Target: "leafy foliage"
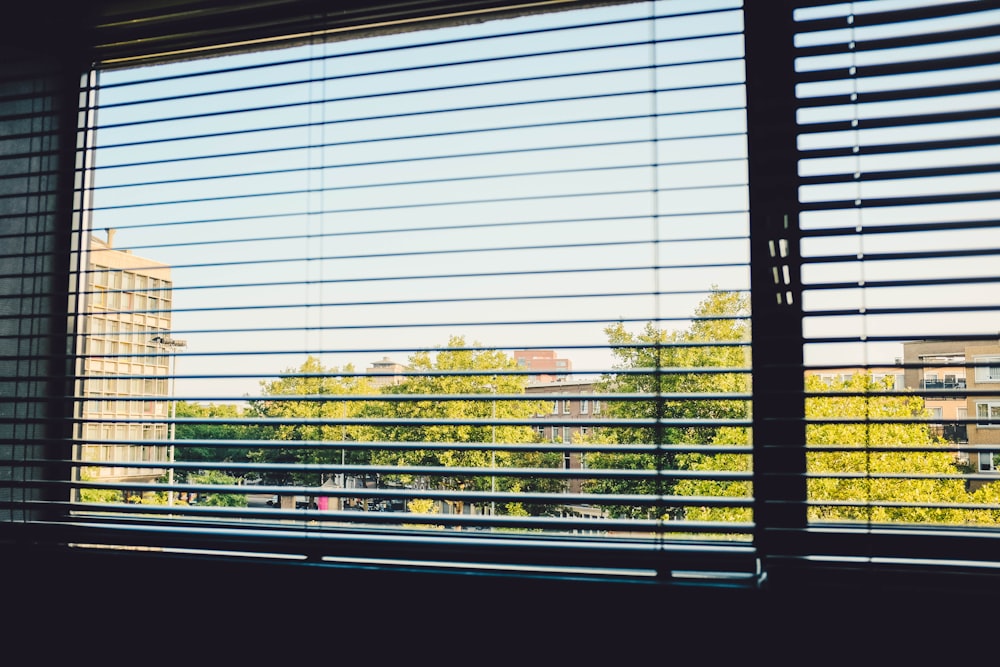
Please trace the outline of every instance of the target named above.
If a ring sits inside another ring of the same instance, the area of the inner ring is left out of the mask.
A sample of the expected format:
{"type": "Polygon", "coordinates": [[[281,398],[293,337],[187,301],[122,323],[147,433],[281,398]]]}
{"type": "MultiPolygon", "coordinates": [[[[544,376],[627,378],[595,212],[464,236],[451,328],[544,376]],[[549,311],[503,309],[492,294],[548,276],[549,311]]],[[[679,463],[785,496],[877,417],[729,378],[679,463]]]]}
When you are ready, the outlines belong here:
{"type": "MultiPolygon", "coordinates": [[[[399,384],[385,387],[380,392],[364,377],[358,377],[349,366],[343,373],[323,366],[317,358],[309,357],[299,368],[289,369],[275,381],[262,383],[262,398],[251,402],[250,416],[276,419],[276,425],[258,429],[259,438],[277,441],[275,446],[249,451],[251,461],[302,464],[344,462],[356,465],[455,467],[456,473],[414,479],[408,475],[386,475],[376,482],[395,481],[427,488],[510,491],[562,491],[565,485],[556,480],[465,473],[468,468],[558,467],[562,461],[557,454],[544,454],[522,447],[491,451],[489,447],[464,448],[458,445],[499,443],[522,445],[536,441],[536,435],[530,426],[468,424],[475,420],[526,419],[548,410],[548,402],[535,400],[490,400],[484,396],[466,399],[383,400],[379,397],[410,395],[442,396],[453,395],[524,394],[525,377],[503,372],[517,368],[515,361],[500,351],[467,346],[463,338],[453,337],[446,348],[434,354],[425,350],[412,355],[408,364],[413,373],[399,384]],[[393,449],[378,446],[379,442],[456,443],[455,449],[393,449]],[[372,443],[371,448],[341,448],[338,442],[372,443]],[[316,447],[303,447],[297,443],[315,441],[316,447]],[[297,445],[281,446],[280,441],[295,441],[297,445]],[[356,418],[359,423],[335,423],[356,418]],[[353,400],[337,400],[350,395],[353,400]]],[[[322,481],[315,472],[266,473],[265,482],[271,484],[318,485],[322,481]]],[[[540,512],[544,509],[513,503],[497,505],[498,512],[514,513],[540,512]]]]}
{"type": "Polygon", "coordinates": [[[88,503],[120,503],[124,500],[121,490],[111,489],[80,488],[79,493],[79,498],[81,502],[88,503]]]}
{"type": "MultiPolygon", "coordinates": [[[[212,423],[177,423],[175,434],[178,444],[175,450],[176,461],[195,462],[244,462],[248,460],[249,449],[236,447],[218,447],[202,444],[188,446],[180,444],[186,441],[233,440],[245,440],[255,437],[256,429],[248,424],[239,422],[243,416],[239,408],[232,404],[213,404],[203,405],[180,400],[176,407],[176,415],[180,418],[188,418],[216,420],[212,423]]],[[[180,469],[176,472],[177,482],[184,482],[189,476],[186,470],[180,469]]]]}
{"type": "MultiPolygon", "coordinates": [[[[425,350],[410,356],[409,365],[413,373],[403,383],[385,388],[384,393],[394,395],[480,395],[466,400],[396,400],[373,404],[380,412],[378,416],[391,420],[440,420],[448,423],[385,426],[378,429],[378,439],[392,442],[465,443],[498,443],[524,446],[538,438],[530,425],[475,425],[463,422],[474,420],[486,421],[526,419],[550,411],[550,402],[537,400],[490,400],[486,396],[492,394],[524,394],[526,377],[502,372],[517,369],[517,362],[501,351],[484,349],[477,343],[469,346],[462,337],[452,337],[445,348],[433,355],[425,350]]],[[[539,453],[528,447],[515,446],[505,450],[480,448],[385,450],[373,453],[373,462],[384,465],[414,465],[453,468],[496,468],[557,467],[562,463],[558,454],[539,453]]],[[[562,482],[551,479],[476,475],[456,471],[455,475],[436,476],[420,481],[431,488],[488,491],[495,485],[497,491],[519,492],[540,491],[558,492],[565,488],[562,482]]],[[[544,510],[540,507],[527,507],[514,503],[496,506],[497,513],[537,513],[544,510]]],[[[402,482],[411,483],[415,481],[403,477],[402,482]]]]}
{"type": "MultiPolygon", "coordinates": [[[[874,421],[854,424],[830,423],[807,425],[807,446],[844,445],[846,451],[812,451],[807,454],[807,471],[822,476],[808,480],[808,497],[815,502],[840,501],[841,505],[815,505],[810,508],[810,520],[850,519],[880,522],[934,522],[953,523],[962,519],[960,510],[946,508],[896,507],[885,503],[954,503],[966,500],[965,484],[961,479],[924,479],[883,477],[888,474],[923,475],[956,475],[954,455],[945,451],[933,451],[943,443],[936,439],[925,424],[874,421]],[[922,449],[910,452],[871,451],[875,446],[914,446],[922,449]],[[827,475],[859,475],[863,477],[831,477],[827,475]],[[851,502],[862,502],[864,506],[850,506],[851,502]]],[[[809,397],[806,402],[806,417],[818,420],[847,417],[880,420],[902,420],[929,417],[922,398],[915,396],[847,396],[809,397]]],[[[806,390],[812,392],[825,390],[868,393],[888,390],[892,385],[875,381],[868,374],[855,374],[851,380],[827,386],[816,376],[806,377],[806,390]]]]}
{"type": "MultiPolygon", "coordinates": [[[[749,388],[749,375],[725,370],[748,367],[749,313],[749,298],[745,294],[715,289],[697,306],[690,326],[685,330],[665,331],[648,322],[642,332],[633,335],[620,323],[605,329],[615,359],[614,367],[618,372],[606,375],[600,384],[601,392],[628,394],[647,394],[650,398],[628,401],[609,401],[607,415],[613,418],[654,422],[660,420],[688,420],[689,424],[653,426],[603,427],[595,430],[590,442],[614,444],[668,444],[661,455],[629,452],[588,454],[586,459],[588,468],[636,470],[653,470],[691,464],[691,460],[670,451],[669,444],[704,444],[713,442],[720,430],[712,421],[746,418],[749,413],[748,401],[722,400],[708,396],[699,399],[690,395],[746,392],[749,388]],[[688,394],[671,400],[670,394],[688,394]]],[[[649,495],[670,493],[674,483],[661,478],[656,480],[593,480],[586,483],[584,489],[591,493],[649,495]]],[[[650,517],[654,510],[624,504],[607,508],[614,517],[650,517]]]]}
{"type": "MultiPolygon", "coordinates": [[[[862,373],[848,380],[826,384],[813,375],[805,379],[807,392],[844,392],[843,396],[813,396],[806,399],[806,416],[810,419],[870,419],[890,422],[808,424],[807,446],[843,446],[843,451],[807,451],[807,469],[812,476],[807,482],[810,521],[860,520],[881,523],[1000,523],[1000,511],[976,506],[1000,502],[1000,482],[991,482],[972,492],[959,477],[953,453],[946,450],[925,424],[903,422],[928,416],[921,397],[873,395],[886,390],[891,386],[862,373]],[[916,451],[872,451],[883,446],[913,447],[916,451]]],[[[752,497],[751,483],[685,479],[676,488],[677,494],[752,497]]],[[[691,454],[686,464],[690,469],[751,471],[751,458],[746,455],[721,454],[712,456],[691,454]]],[[[711,521],[750,520],[750,509],[688,508],[686,518],[711,521]]],[[[720,431],[715,444],[748,444],[750,433],[742,428],[720,431]]]]}
{"type": "MultiPolygon", "coordinates": [[[[198,503],[202,505],[225,507],[246,507],[248,503],[247,496],[243,494],[223,493],[206,493],[200,494],[198,503]]],[[[238,482],[237,478],[226,474],[222,471],[212,469],[190,475],[189,480],[192,484],[217,485],[234,485],[238,482]]]]}
{"type": "MultiPolygon", "coordinates": [[[[337,397],[375,395],[376,391],[367,378],[352,375],[353,367],[347,366],[342,374],[337,367],[324,367],[318,358],[310,356],[300,367],[287,369],[279,379],[261,382],[263,398],[250,402],[249,415],[256,418],[270,418],[278,421],[278,425],[259,428],[259,438],[280,441],[317,441],[315,447],[281,446],[254,449],[247,454],[251,461],[277,463],[307,464],[344,462],[352,464],[366,464],[368,460],[367,452],[335,446],[337,442],[373,440],[374,428],[362,425],[324,422],[355,418],[369,411],[363,401],[338,399],[337,397]]],[[[293,472],[271,472],[263,474],[266,483],[284,485],[318,485],[322,481],[317,473],[293,472]]]]}

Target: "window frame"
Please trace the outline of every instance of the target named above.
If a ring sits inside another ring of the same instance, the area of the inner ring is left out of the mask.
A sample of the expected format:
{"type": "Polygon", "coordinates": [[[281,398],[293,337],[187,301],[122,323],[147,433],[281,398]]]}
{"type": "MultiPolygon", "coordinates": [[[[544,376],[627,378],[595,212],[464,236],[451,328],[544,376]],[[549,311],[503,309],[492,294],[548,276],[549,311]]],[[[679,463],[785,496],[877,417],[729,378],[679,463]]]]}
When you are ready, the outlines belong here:
{"type": "Polygon", "coordinates": [[[1000,414],[993,417],[990,413],[995,409],[1000,413],[1000,399],[990,401],[975,401],[976,411],[976,429],[1000,429],[1000,414]],[[987,415],[980,415],[980,408],[986,408],[987,415]],[[996,423],[987,423],[993,419],[996,423]],[[982,419],[987,421],[977,421],[982,419]]]}
{"type": "MultiPolygon", "coordinates": [[[[759,527],[755,541],[767,566],[781,567],[782,559],[799,557],[808,547],[785,533],[804,530],[805,481],[795,477],[805,472],[804,421],[801,404],[802,394],[786,381],[801,370],[801,298],[775,305],[776,290],[770,277],[776,267],[790,268],[789,294],[801,296],[801,286],[796,263],[798,238],[784,230],[796,228],[794,116],[795,105],[790,91],[793,80],[791,46],[790,3],[764,3],[746,8],[747,38],[749,96],[747,121],[750,132],[751,261],[753,312],[754,330],[755,386],[761,389],[754,397],[755,435],[763,443],[758,456],[755,452],[755,485],[762,493],[755,501],[755,517],[759,527]],[[777,263],[767,246],[778,239],[789,241],[789,263],[777,263]]],[[[65,182],[59,192],[63,216],[69,218],[77,212],[71,202],[72,194],[65,182]]],[[[67,401],[53,401],[48,421],[61,424],[69,410],[67,401]]],[[[58,259],[69,257],[70,235],[69,230],[52,256],[58,259]]],[[[63,375],[52,373],[53,396],[72,374],[67,367],[63,375]]],[[[66,99],[78,99],[79,89],[64,82],[66,99]]],[[[78,128],[63,128],[62,139],[76,139],[78,128]]],[[[66,354],[56,346],[52,357],[65,361],[66,354]]],[[[49,440],[59,436],[59,424],[46,435],[49,440]]],[[[61,166],[63,175],[74,173],[68,162],[61,166]]],[[[78,109],[63,110],[67,118],[77,116],[78,109]]],[[[64,157],[74,154],[71,148],[62,147],[64,157]]],[[[601,405],[595,400],[593,414],[599,414],[601,405]]],[[[57,312],[50,319],[57,324],[61,314],[57,312]]],[[[50,331],[58,335],[59,325],[54,323],[50,331]]],[[[936,538],[949,540],[947,533],[936,538]]],[[[987,381],[1000,382],[1000,377],[987,381]]]]}
{"type": "Polygon", "coordinates": [[[973,357],[973,362],[976,364],[975,369],[976,383],[981,384],[1000,383],[1000,371],[995,375],[991,372],[995,369],[1000,370],[1000,355],[978,355],[973,357]]]}

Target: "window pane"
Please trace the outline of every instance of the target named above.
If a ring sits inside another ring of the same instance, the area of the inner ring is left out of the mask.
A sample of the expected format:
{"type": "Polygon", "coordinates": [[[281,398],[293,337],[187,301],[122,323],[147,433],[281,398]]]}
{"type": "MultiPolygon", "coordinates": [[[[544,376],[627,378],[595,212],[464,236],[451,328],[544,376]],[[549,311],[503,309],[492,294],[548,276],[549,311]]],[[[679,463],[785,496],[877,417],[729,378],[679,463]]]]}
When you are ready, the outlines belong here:
{"type": "Polygon", "coordinates": [[[996,222],[995,153],[996,117],[979,117],[982,106],[996,104],[995,66],[982,66],[977,57],[994,58],[998,44],[965,30],[996,29],[1000,16],[993,8],[957,7],[951,17],[946,3],[876,1],[804,8],[796,11],[799,183],[806,372],[809,518],[813,523],[842,522],[997,526],[995,503],[1000,487],[992,476],[992,453],[980,452],[978,465],[970,466],[966,444],[985,448],[1000,444],[998,424],[960,422],[972,411],[980,421],[1000,415],[989,359],[1000,353],[996,338],[1000,317],[995,287],[1000,239],[996,222]],[[838,373],[841,381],[819,383],[820,375],[838,373]],[[902,375],[894,386],[875,378],[902,375]]]}
{"type": "MultiPolygon", "coordinates": [[[[124,447],[142,447],[139,467],[86,458],[91,449],[81,441],[84,462],[148,502],[172,505],[171,514],[220,525],[235,516],[267,529],[305,527],[332,534],[349,527],[462,538],[474,530],[495,539],[546,536],[659,549],[663,540],[746,544],[752,529],[748,219],[742,17],[740,2],[624,4],[156,66],[100,71],[92,230],[88,259],[127,276],[114,293],[128,291],[123,312],[108,313],[118,356],[111,371],[149,401],[127,401],[144,427],[124,447]]],[[[96,373],[87,355],[81,373],[96,373]]]]}

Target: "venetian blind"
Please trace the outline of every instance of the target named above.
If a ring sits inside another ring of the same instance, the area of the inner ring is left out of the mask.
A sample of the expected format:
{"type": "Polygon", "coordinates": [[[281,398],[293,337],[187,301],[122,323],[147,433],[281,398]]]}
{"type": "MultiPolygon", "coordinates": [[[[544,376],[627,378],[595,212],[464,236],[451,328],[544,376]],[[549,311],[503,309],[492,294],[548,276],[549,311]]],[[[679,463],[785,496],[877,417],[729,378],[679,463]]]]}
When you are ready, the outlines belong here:
{"type": "Polygon", "coordinates": [[[796,13],[799,178],[805,353],[808,522],[813,531],[801,547],[803,555],[885,563],[922,561],[927,558],[988,563],[998,515],[994,458],[1000,442],[994,435],[996,388],[989,372],[998,351],[996,184],[998,47],[1000,14],[993,2],[874,2],[806,3],[796,13]]]}
{"type": "Polygon", "coordinates": [[[78,230],[82,307],[72,313],[80,349],[75,400],[74,479],[56,484],[75,542],[234,552],[319,561],[364,560],[596,569],[657,576],[692,570],[752,574],[748,225],[742,11],[738,2],[667,2],[616,5],[337,40],[299,35],[294,46],[136,68],[98,66],[89,93],[88,222],[78,230]]]}

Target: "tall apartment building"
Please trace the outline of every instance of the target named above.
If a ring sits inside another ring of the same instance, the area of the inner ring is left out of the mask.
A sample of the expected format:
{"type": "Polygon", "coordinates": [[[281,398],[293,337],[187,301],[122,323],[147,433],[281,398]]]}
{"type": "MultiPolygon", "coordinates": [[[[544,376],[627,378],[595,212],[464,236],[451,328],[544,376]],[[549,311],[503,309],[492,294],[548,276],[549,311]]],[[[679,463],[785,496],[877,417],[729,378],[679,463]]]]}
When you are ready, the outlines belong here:
{"type": "Polygon", "coordinates": [[[962,458],[972,464],[977,472],[991,472],[997,469],[996,463],[1000,449],[1000,339],[978,339],[974,340],[926,340],[905,342],[903,362],[906,367],[906,387],[939,392],[925,397],[926,407],[942,422],[942,436],[950,442],[967,443],[972,447],[961,454],[962,458]]]}
{"type": "Polygon", "coordinates": [[[149,482],[167,472],[156,464],[168,461],[169,446],[163,444],[171,434],[168,428],[172,349],[161,344],[171,331],[172,291],[171,271],[167,265],[111,247],[114,232],[109,232],[107,242],[91,235],[86,272],[84,310],[80,328],[83,333],[82,387],[79,393],[80,443],[79,457],[96,465],[85,469],[86,476],[103,481],[149,482]],[[113,462],[127,465],[105,466],[113,462]],[[145,441],[162,443],[145,445],[145,441]]]}
{"type": "Polygon", "coordinates": [[[975,422],[968,423],[968,441],[971,446],[996,446],[993,450],[977,451],[978,468],[980,472],[992,471],[997,469],[996,463],[1000,452],[1000,339],[967,342],[965,350],[965,361],[967,369],[967,377],[966,386],[969,392],[966,409],[967,415],[974,416],[975,422]]]}
{"type": "MultiPolygon", "coordinates": [[[[903,363],[905,368],[905,388],[940,393],[924,395],[925,405],[937,424],[938,435],[950,442],[961,444],[969,442],[967,425],[964,421],[969,417],[968,398],[964,392],[967,388],[967,347],[976,341],[932,340],[918,340],[904,343],[903,363]]],[[[992,470],[991,457],[985,455],[977,465],[984,470],[992,470]]],[[[964,462],[969,460],[968,452],[961,452],[959,456],[964,462]]]]}

